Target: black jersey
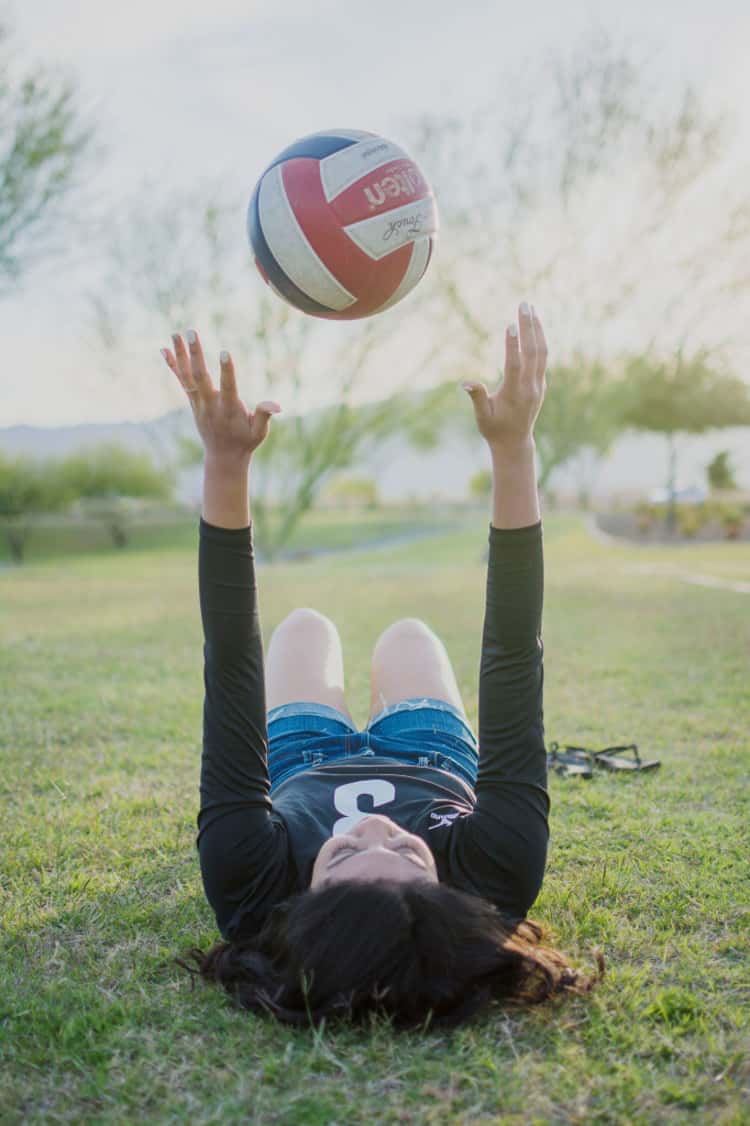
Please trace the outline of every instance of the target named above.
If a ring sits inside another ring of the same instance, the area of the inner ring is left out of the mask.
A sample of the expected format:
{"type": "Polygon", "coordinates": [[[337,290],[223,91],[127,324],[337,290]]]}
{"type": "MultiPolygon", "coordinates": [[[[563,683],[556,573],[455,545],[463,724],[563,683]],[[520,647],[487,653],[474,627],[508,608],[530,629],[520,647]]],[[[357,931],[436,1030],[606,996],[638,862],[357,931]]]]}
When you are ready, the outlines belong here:
{"type": "Polygon", "coordinates": [[[312,767],[286,780],[270,796],[262,647],[250,529],[218,529],[201,521],[199,564],[205,664],[204,734],[197,841],[205,890],[223,936],[229,940],[256,932],[276,902],[309,887],[314,860],[324,840],[354,824],[364,810],[381,812],[425,841],[434,855],[440,881],[491,900],[507,917],[523,918],[539,892],[546,862],[548,801],[542,706],[543,650],[541,635],[543,576],[541,524],[514,530],[491,529],[479,691],[479,768],[475,790],[457,776],[438,768],[413,766],[370,754],[312,767]]]}

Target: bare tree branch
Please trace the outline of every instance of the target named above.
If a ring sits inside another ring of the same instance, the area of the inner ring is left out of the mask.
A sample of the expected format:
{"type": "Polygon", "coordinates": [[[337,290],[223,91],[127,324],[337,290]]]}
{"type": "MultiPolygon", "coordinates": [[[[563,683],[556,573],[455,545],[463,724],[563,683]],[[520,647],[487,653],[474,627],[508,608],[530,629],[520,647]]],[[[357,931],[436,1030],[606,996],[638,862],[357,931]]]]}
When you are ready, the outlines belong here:
{"type": "Polygon", "coordinates": [[[37,261],[61,250],[54,240],[55,226],[61,221],[62,205],[74,190],[93,138],[93,127],[84,122],[80,112],[78,91],[72,80],[56,77],[42,66],[23,70],[19,62],[19,53],[0,26],[0,293],[11,288],[37,261]]]}

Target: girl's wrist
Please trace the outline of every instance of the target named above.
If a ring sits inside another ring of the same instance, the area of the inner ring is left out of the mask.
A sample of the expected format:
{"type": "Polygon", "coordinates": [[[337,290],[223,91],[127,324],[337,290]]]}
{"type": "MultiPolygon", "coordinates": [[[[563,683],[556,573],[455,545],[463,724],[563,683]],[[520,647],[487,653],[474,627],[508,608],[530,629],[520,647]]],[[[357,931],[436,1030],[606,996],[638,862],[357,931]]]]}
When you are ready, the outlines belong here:
{"type": "Polygon", "coordinates": [[[246,527],[250,523],[248,472],[250,457],[244,454],[240,457],[223,453],[219,457],[207,451],[204,466],[203,496],[202,515],[206,522],[218,527],[234,529],[246,527]]]}
{"type": "Polygon", "coordinates": [[[492,525],[499,529],[515,529],[539,523],[540,515],[536,476],[535,447],[532,435],[528,439],[492,448],[493,487],[492,510],[492,525]]]}
{"type": "Polygon", "coordinates": [[[509,466],[515,464],[523,465],[534,461],[536,450],[536,446],[533,433],[524,438],[489,443],[493,463],[497,463],[509,466]]]}
{"type": "Polygon", "coordinates": [[[229,451],[210,451],[206,449],[204,460],[204,471],[220,477],[230,478],[246,475],[248,471],[251,459],[251,453],[244,451],[238,453],[229,451]]]}

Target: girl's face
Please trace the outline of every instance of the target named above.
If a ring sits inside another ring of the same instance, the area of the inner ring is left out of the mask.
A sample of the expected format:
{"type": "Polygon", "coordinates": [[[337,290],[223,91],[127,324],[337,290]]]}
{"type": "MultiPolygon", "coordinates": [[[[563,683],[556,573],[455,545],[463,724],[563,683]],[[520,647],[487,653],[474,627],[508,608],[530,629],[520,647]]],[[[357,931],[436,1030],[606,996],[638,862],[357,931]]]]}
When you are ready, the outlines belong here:
{"type": "Polygon", "coordinates": [[[372,814],[361,819],[349,833],[329,838],[321,847],[314,863],[310,887],[322,887],[341,880],[367,880],[386,879],[401,882],[415,881],[438,882],[437,870],[431,850],[419,837],[404,830],[388,817],[372,814]]]}

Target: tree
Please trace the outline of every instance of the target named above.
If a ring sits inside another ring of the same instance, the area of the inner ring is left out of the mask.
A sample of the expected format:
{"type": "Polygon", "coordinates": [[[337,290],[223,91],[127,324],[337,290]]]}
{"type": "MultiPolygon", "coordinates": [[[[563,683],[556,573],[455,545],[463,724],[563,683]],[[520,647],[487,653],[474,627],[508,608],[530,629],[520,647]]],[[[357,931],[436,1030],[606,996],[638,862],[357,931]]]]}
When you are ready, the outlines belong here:
{"type": "Polygon", "coordinates": [[[735,472],[730,460],[730,450],[719,451],[706,468],[707,477],[710,489],[714,491],[731,490],[736,490],[738,486],[736,481],[735,472]]]}
{"type": "Polygon", "coordinates": [[[569,365],[557,364],[547,373],[547,388],[544,404],[535,428],[536,445],[539,465],[539,488],[545,489],[553,472],[583,450],[589,450],[601,458],[624,427],[623,410],[628,391],[623,381],[614,379],[604,365],[578,357],[569,365]]]}
{"type": "Polygon", "coordinates": [[[34,519],[41,514],[56,512],[69,505],[71,497],[53,465],[26,458],[8,459],[0,455],[0,522],[12,558],[17,564],[23,561],[34,519]]]}
{"type": "Polygon", "coordinates": [[[729,159],[734,138],[725,115],[708,111],[690,84],[668,91],[655,70],[596,28],[568,54],[556,49],[545,62],[546,83],[539,83],[539,68],[519,63],[498,77],[499,96],[471,118],[427,117],[415,125],[415,148],[439,199],[445,237],[431,277],[435,284],[432,321],[443,342],[443,359],[465,375],[495,383],[505,321],[522,297],[536,301],[544,321],[551,350],[549,397],[539,420],[541,469],[547,474],[586,447],[607,446],[617,414],[601,398],[610,378],[616,382],[623,351],[668,355],[677,344],[690,353],[707,348],[716,363],[742,363],[750,293],[750,209],[744,187],[729,159]],[[577,398],[575,370],[580,364],[585,425],[571,427],[576,411],[566,412],[564,372],[572,399],[577,398]],[[731,299],[732,317],[722,315],[731,299]],[[585,434],[590,419],[594,441],[585,434]]]}
{"type": "MultiPolygon", "coordinates": [[[[403,434],[416,448],[427,449],[435,445],[446,419],[444,405],[449,389],[443,386],[421,393],[401,393],[376,402],[355,406],[347,402],[287,420],[275,420],[268,437],[255,456],[253,475],[253,516],[264,555],[269,559],[279,553],[300,521],[311,508],[325,483],[336,473],[351,467],[397,434],[403,434]]],[[[450,386],[451,397],[455,398],[455,388],[450,386]]]]}
{"type": "MultiPolygon", "coordinates": [[[[581,453],[590,452],[598,459],[604,455],[624,428],[623,413],[629,394],[626,382],[602,363],[588,361],[582,356],[576,356],[569,365],[555,364],[547,373],[547,388],[543,407],[535,427],[536,446],[539,469],[539,488],[546,489],[555,470],[581,453]]],[[[456,419],[455,385],[451,382],[439,385],[432,393],[433,400],[426,416],[425,430],[434,444],[450,425],[470,440],[479,441],[472,412],[465,414],[456,419]]]]}
{"type": "Polygon", "coordinates": [[[40,66],[25,68],[12,48],[8,31],[0,24],[0,292],[13,284],[39,259],[60,249],[52,242],[55,225],[60,218],[62,205],[75,186],[76,178],[93,137],[93,130],[83,122],[78,108],[76,87],[71,81],[58,78],[40,66]]]}
{"type": "Polygon", "coordinates": [[[482,501],[486,500],[491,495],[492,489],[492,474],[490,470],[484,469],[474,474],[469,481],[469,493],[471,498],[475,500],[482,501]]]}
{"type": "Polygon", "coordinates": [[[113,445],[101,445],[70,456],[62,461],[57,468],[58,476],[66,496],[83,502],[86,509],[105,524],[115,546],[122,548],[127,545],[134,500],[171,500],[174,489],[174,480],[171,472],[156,465],[150,456],[113,445]]]}
{"type": "MultiPolygon", "coordinates": [[[[130,340],[150,335],[155,343],[173,331],[200,322],[204,337],[231,348],[241,383],[241,393],[251,403],[270,396],[278,398],[286,409],[253,459],[253,515],[259,547],[268,559],[279,552],[331,476],[344,470],[398,433],[419,448],[429,448],[437,441],[444,417],[443,404],[448,396],[456,402],[455,384],[366,401],[371,363],[384,337],[392,336],[394,322],[375,318],[356,324],[323,324],[294,310],[265,288],[252,270],[241,217],[235,206],[224,204],[217,189],[211,187],[138,208],[115,229],[108,256],[108,274],[91,299],[94,331],[116,380],[118,372],[128,371],[127,393],[132,394],[132,372],[146,364],[128,351],[130,340]],[[324,383],[328,405],[315,405],[311,390],[324,383]]],[[[180,462],[202,459],[200,444],[179,438],[180,462]]],[[[162,380],[170,404],[185,401],[166,369],[162,380]]]]}
{"type": "Polygon", "coordinates": [[[674,526],[676,518],[675,494],[677,475],[677,453],[676,436],[681,433],[702,433],[711,429],[750,425],[750,390],[741,379],[712,367],[705,352],[686,357],[679,349],[672,358],[660,359],[644,356],[632,357],[626,365],[625,376],[631,398],[623,414],[624,423],[636,429],[663,434],[669,444],[667,491],[669,498],[667,517],[670,526],[674,526]]]}
{"type": "Polygon", "coordinates": [[[359,509],[363,508],[374,509],[378,507],[380,502],[376,483],[372,478],[356,475],[334,478],[325,489],[324,498],[329,504],[333,505],[359,509]]]}

